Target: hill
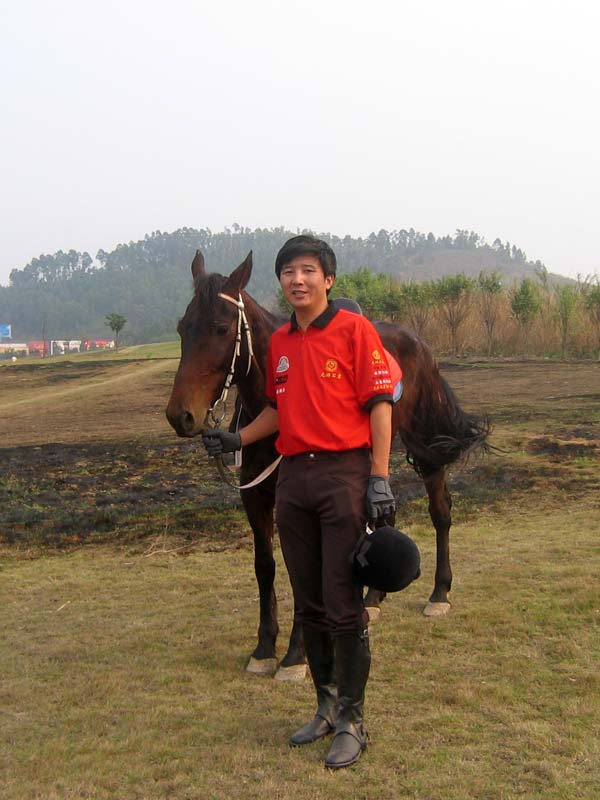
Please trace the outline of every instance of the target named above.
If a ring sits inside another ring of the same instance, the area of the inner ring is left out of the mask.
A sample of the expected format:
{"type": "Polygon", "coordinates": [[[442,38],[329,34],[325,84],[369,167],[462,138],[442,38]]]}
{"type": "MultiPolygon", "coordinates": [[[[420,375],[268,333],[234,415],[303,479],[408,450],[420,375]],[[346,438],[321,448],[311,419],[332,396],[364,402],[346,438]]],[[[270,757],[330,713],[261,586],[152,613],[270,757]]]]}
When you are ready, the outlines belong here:
{"type": "MultiPolygon", "coordinates": [[[[12,324],[13,340],[24,340],[45,338],[82,339],[106,335],[105,315],[118,312],[127,318],[123,339],[131,343],[175,338],[175,326],[191,297],[190,263],[197,248],[203,250],[209,271],[227,274],[252,250],[254,254],[254,270],[249,290],[263,304],[274,306],[276,287],[273,268],[276,253],[286,239],[300,232],[278,228],[253,230],[235,225],[216,234],[207,229],[183,228],[170,233],[154,232],[142,240],[119,245],[111,252],[100,250],[94,260],[88,252],[71,251],[36,257],[22,269],[12,270],[9,287],[0,287],[0,322],[12,324]]],[[[459,230],[452,236],[439,237],[410,230],[389,231],[382,230],[365,238],[318,234],[330,242],[337,254],[340,272],[350,272],[362,267],[389,274],[400,280],[425,280],[462,272],[476,276],[481,270],[498,271],[507,285],[524,276],[533,277],[543,264],[529,261],[524,252],[514,245],[496,240],[490,246],[477,233],[459,230]]]]}

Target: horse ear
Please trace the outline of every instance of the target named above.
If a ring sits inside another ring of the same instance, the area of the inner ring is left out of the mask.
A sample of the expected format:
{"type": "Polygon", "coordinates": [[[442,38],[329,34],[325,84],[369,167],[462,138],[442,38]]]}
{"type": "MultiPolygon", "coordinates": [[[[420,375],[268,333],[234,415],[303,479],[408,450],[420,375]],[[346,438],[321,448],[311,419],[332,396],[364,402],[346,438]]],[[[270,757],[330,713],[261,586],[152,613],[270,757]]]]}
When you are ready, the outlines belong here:
{"type": "Polygon", "coordinates": [[[250,251],[245,259],[234,271],[227,279],[225,284],[224,289],[228,294],[235,297],[246,287],[250,279],[252,271],[252,251],[250,251]]]}
{"type": "Polygon", "coordinates": [[[205,262],[204,257],[201,251],[197,250],[191,266],[191,269],[194,280],[196,280],[200,277],[205,275],[205,262]]]}

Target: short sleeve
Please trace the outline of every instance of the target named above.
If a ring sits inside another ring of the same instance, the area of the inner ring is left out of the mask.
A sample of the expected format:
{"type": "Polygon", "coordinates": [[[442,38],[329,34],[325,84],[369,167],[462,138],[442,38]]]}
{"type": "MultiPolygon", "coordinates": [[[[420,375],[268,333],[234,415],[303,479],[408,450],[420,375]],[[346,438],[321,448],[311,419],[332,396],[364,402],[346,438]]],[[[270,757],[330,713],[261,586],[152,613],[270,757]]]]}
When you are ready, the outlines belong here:
{"type": "Polygon", "coordinates": [[[393,385],[384,347],[378,334],[373,325],[365,317],[357,317],[354,344],[354,371],[357,397],[360,405],[368,411],[374,403],[382,401],[393,402],[393,385]]]}

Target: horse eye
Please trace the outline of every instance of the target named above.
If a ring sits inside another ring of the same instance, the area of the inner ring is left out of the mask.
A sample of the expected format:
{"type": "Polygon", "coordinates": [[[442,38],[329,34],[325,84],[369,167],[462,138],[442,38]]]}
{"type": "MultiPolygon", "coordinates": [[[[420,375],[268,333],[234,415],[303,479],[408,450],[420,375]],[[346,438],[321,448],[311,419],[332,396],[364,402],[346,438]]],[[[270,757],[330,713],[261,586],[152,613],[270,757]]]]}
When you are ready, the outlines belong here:
{"type": "Polygon", "coordinates": [[[224,324],[221,324],[216,326],[216,334],[219,336],[226,336],[229,331],[229,326],[224,324]]]}

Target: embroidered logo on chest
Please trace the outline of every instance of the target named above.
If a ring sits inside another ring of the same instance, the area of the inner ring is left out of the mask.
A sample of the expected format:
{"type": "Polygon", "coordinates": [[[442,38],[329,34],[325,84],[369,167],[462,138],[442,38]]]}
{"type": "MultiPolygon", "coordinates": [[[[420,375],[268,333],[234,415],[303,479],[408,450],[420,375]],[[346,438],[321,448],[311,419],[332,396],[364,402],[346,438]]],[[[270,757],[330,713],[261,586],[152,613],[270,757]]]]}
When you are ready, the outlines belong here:
{"type": "Polygon", "coordinates": [[[335,379],[340,380],[342,376],[338,369],[338,362],[334,359],[331,358],[326,360],[324,369],[321,373],[320,377],[323,378],[335,379]]]}

